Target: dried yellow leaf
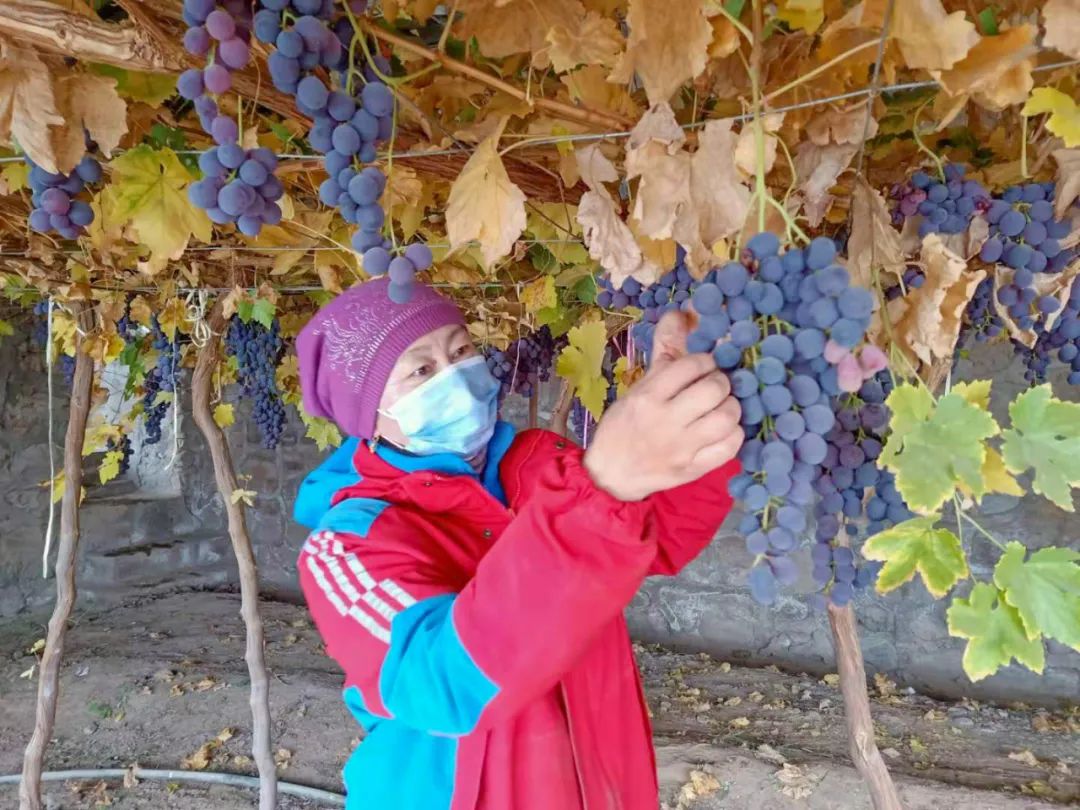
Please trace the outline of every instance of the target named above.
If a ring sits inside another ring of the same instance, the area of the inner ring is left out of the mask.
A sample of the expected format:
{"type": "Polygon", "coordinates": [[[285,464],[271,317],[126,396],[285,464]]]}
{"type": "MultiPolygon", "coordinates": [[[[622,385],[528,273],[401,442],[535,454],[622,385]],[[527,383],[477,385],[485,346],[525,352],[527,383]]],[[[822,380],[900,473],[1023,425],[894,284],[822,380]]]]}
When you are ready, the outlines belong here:
{"type": "Polygon", "coordinates": [[[526,226],[525,195],[510,179],[497,151],[497,145],[502,128],[482,143],[471,156],[451,188],[446,211],[446,227],[452,251],[458,249],[475,239],[480,243],[483,260],[489,268],[497,259],[507,255],[526,226]]]}
{"type": "Polygon", "coordinates": [[[712,26],[704,14],[704,0],[668,0],[664,3],[653,0],[631,0],[627,16],[630,33],[625,52],[621,55],[610,77],[611,81],[627,84],[636,72],[644,85],[650,104],[668,101],[683,84],[699,75],[705,68],[713,33],[712,26]]]}
{"type": "Polygon", "coordinates": [[[1080,0],[1046,0],[1042,9],[1045,27],[1043,46],[1047,48],[1053,48],[1070,57],[1080,58],[1080,0]]]}

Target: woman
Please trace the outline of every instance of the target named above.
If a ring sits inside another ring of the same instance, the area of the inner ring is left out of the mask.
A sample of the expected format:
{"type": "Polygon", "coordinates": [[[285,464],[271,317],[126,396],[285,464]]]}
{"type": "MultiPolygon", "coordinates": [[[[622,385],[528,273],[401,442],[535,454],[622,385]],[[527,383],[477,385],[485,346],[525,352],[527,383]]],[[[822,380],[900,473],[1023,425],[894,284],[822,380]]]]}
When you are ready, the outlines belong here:
{"type": "Polygon", "coordinates": [[[604,417],[585,452],[551,432],[533,429],[516,436],[510,425],[496,420],[498,386],[470,339],[462,315],[452,302],[420,284],[406,306],[389,302],[384,279],[353,287],[319,311],[298,337],[303,402],[308,413],[334,420],[351,439],[303,482],[296,505],[296,519],[312,529],[298,560],[301,584],[327,651],[345,670],[345,702],[368,733],[343,770],[349,807],[384,810],[654,810],[658,807],[656,774],[647,713],[622,612],[647,574],[675,574],[707,545],[731,505],[726,489],[742,439],[738,406],[709,355],[686,355],[687,322],[674,312],[659,324],[652,368],[604,417]]]}

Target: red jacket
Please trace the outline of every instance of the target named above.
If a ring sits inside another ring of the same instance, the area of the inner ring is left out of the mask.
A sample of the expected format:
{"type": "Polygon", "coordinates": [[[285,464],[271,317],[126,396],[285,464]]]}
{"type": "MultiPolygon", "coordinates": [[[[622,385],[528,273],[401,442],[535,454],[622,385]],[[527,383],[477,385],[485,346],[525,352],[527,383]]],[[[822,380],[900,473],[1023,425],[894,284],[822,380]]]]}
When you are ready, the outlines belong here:
{"type": "Polygon", "coordinates": [[[299,557],[300,580],[312,614],[328,650],[345,671],[345,700],[368,734],[344,769],[348,808],[438,810],[657,810],[657,780],[647,712],[622,612],[647,574],[675,574],[709,543],[731,504],[725,484],[738,469],[735,461],[696,482],[638,503],[623,503],[595,487],[582,466],[582,450],[554,434],[534,429],[515,438],[511,427],[501,422],[490,445],[487,471],[480,477],[454,456],[417,457],[353,442],[307,479],[297,502],[297,518],[314,528],[299,557]]]}

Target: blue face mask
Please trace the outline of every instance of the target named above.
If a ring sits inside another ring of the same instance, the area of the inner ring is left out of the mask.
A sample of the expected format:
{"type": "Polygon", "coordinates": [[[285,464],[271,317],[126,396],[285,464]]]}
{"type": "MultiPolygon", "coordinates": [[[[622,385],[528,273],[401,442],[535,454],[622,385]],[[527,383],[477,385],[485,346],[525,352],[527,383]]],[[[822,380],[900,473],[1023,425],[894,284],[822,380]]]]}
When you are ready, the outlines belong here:
{"type": "Polygon", "coordinates": [[[407,440],[404,450],[423,455],[449,453],[468,458],[485,448],[493,435],[497,413],[497,397],[500,386],[488,369],[485,359],[478,356],[447,367],[422,385],[405,395],[382,413],[395,421],[407,440]]]}

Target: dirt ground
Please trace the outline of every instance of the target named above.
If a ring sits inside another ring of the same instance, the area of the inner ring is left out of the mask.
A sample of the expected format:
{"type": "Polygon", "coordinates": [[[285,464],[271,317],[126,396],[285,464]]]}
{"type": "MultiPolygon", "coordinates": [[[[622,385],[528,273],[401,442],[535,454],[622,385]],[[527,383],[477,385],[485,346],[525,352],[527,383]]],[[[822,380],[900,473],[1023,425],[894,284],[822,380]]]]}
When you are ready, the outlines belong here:
{"type": "MultiPolygon", "coordinates": [[[[131,603],[102,613],[78,613],[68,636],[56,732],[47,758],[47,769],[126,767],[134,762],[146,768],[191,768],[252,774],[247,686],[238,596],[226,593],[188,593],[131,603]]],[[[869,796],[849,762],[840,695],[831,680],[767,669],[741,668],[705,657],[643,647],[638,651],[653,718],[664,802],[672,810],[827,808],[870,808],[869,796]]],[[[899,690],[884,678],[872,683],[878,740],[909,810],[956,808],[979,810],[1045,810],[1056,805],[1080,806],[1080,711],[1053,712],[1019,705],[1006,708],[972,703],[948,703],[899,690]]],[[[340,768],[359,738],[359,730],[340,701],[340,672],[322,653],[319,640],[302,607],[268,601],[262,606],[267,628],[274,738],[282,780],[340,792],[340,768]]],[[[258,806],[253,792],[227,787],[192,787],[176,783],[142,782],[134,786],[92,782],[48,784],[46,792],[50,808],[116,807],[137,810],[236,810],[258,806]]],[[[0,627],[0,774],[17,774],[32,724],[35,681],[23,676],[37,661],[31,649],[44,634],[46,616],[13,619],[0,627]]],[[[0,808],[17,808],[17,787],[0,784],[0,808]]],[[[283,797],[281,810],[313,808],[317,805],[283,797]]]]}

